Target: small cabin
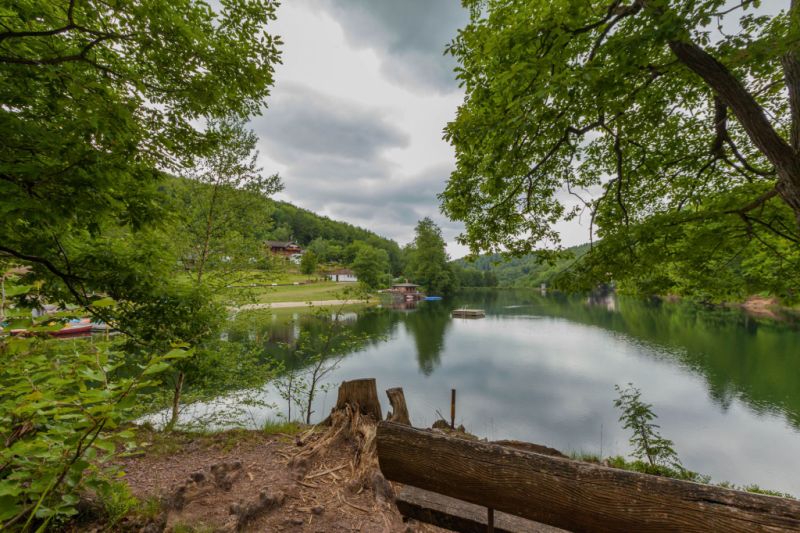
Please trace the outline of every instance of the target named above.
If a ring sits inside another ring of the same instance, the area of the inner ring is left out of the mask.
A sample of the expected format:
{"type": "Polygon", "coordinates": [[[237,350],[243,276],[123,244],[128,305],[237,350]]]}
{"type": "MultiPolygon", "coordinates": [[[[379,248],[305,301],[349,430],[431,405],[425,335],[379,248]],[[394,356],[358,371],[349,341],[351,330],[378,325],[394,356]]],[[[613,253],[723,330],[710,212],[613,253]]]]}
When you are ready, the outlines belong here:
{"type": "Polygon", "coordinates": [[[330,272],[327,277],[332,281],[337,282],[357,282],[358,278],[354,271],[350,269],[341,269],[330,272]]]}
{"type": "Polygon", "coordinates": [[[419,292],[418,290],[420,286],[412,283],[400,283],[392,285],[392,291],[401,294],[415,294],[419,292]]]}
{"type": "Polygon", "coordinates": [[[297,243],[289,241],[266,241],[265,245],[269,252],[285,257],[291,257],[298,254],[302,254],[302,248],[297,243]]]}

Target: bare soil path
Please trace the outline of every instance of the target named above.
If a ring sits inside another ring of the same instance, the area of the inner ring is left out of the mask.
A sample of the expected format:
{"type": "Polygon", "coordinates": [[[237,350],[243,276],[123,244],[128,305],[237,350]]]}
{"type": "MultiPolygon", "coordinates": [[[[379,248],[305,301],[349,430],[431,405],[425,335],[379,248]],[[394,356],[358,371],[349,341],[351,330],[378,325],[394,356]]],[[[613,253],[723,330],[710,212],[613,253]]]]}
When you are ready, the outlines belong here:
{"type": "MultiPolygon", "coordinates": [[[[157,498],[165,502],[166,522],[164,531],[224,532],[247,531],[257,532],[266,531],[330,532],[343,531],[384,532],[444,531],[424,524],[405,523],[394,505],[389,502],[379,502],[370,490],[353,490],[346,483],[348,469],[352,467],[353,451],[344,446],[326,455],[323,463],[306,465],[301,469],[289,467],[289,459],[298,451],[297,436],[268,435],[255,431],[234,431],[208,436],[175,435],[168,438],[153,433],[153,443],[145,443],[143,454],[123,460],[120,464],[126,474],[124,478],[138,499],[157,498]]],[[[310,435],[305,443],[312,443],[316,435],[310,435]]]]}

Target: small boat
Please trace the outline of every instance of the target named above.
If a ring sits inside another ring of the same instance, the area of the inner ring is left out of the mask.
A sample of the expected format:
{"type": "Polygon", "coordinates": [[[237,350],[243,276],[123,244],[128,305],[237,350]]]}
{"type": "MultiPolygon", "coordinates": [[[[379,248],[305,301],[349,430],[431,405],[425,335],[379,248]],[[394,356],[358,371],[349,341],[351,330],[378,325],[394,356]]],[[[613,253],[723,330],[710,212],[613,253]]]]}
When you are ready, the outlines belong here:
{"type": "Polygon", "coordinates": [[[441,301],[443,298],[440,296],[425,296],[423,299],[426,301],[441,301]]]}
{"type": "Polygon", "coordinates": [[[93,326],[89,318],[73,321],[65,325],[62,329],[55,331],[51,331],[49,335],[57,337],[70,336],[91,333],[93,326]]]}

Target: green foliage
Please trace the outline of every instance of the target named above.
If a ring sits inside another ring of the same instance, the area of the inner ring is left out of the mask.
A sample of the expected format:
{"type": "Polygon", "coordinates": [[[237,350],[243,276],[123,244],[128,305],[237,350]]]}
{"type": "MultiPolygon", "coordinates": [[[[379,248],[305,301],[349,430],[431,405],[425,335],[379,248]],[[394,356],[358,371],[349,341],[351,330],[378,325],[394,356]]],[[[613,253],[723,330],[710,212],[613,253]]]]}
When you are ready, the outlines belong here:
{"type": "Polygon", "coordinates": [[[0,369],[0,437],[6,444],[0,452],[0,522],[5,528],[26,529],[37,524],[46,524],[57,517],[75,515],[79,492],[86,489],[110,491],[108,479],[114,469],[109,466],[120,442],[130,441],[134,433],[120,430],[120,426],[135,417],[137,395],[158,385],[157,379],[172,363],[189,355],[184,350],[176,349],[163,356],[150,357],[132,370],[124,368],[125,356],[102,346],[82,346],[83,350],[74,350],[51,340],[13,339],[0,340],[4,363],[0,369]]]}
{"type": "Polygon", "coordinates": [[[703,475],[686,469],[680,466],[669,466],[662,464],[653,464],[648,461],[636,460],[630,461],[620,456],[616,456],[605,459],[604,463],[611,467],[625,470],[689,481],[706,484],[710,483],[710,476],[703,475]]]}
{"type": "MultiPolygon", "coordinates": [[[[220,121],[209,125],[218,138],[219,149],[201,160],[189,175],[190,180],[172,180],[180,222],[172,227],[173,239],[177,246],[184,269],[189,272],[198,284],[204,281],[210,290],[218,290],[238,281],[244,272],[251,270],[264,256],[263,240],[271,227],[270,206],[266,201],[268,197],[281,189],[282,185],[277,175],[262,177],[256,163],[257,154],[254,149],[258,138],[253,132],[245,130],[240,122],[220,121]],[[212,269],[215,276],[203,278],[212,269]]],[[[261,261],[261,267],[267,266],[261,261]]]]}
{"type": "Polygon", "coordinates": [[[449,258],[445,249],[445,243],[440,230],[432,220],[427,217],[419,221],[415,229],[416,234],[413,242],[408,246],[406,272],[409,277],[429,291],[435,294],[449,294],[455,287],[456,280],[449,262],[449,258]]]}
{"type": "Polygon", "coordinates": [[[313,274],[316,270],[318,263],[318,259],[316,254],[311,250],[306,250],[303,254],[301,259],[300,266],[301,273],[309,275],[313,274]]]}
{"type": "Polygon", "coordinates": [[[652,422],[657,417],[652,410],[652,405],[641,401],[641,391],[629,383],[627,388],[623,389],[618,385],[614,385],[619,396],[614,402],[614,406],[620,409],[622,413],[619,419],[625,429],[631,430],[632,434],[630,442],[634,449],[632,454],[640,460],[647,460],[647,465],[656,470],[663,467],[681,470],[682,466],[675,450],[673,442],[660,436],[658,425],[652,422]]]}
{"type": "Polygon", "coordinates": [[[322,262],[334,262],[350,264],[353,260],[357,251],[363,244],[383,250],[388,254],[389,268],[394,276],[402,271],[403,262],[400,247],[395,241],[380,236],[370,231],[344,222],[334,221],[328,218],[284,202],[274,202],[272,216],[276,229],[268,238],[276,240],[294,240],[300,244],[310,246],[322,262]]]}
{"type": "Polygon", "coordinates": [[[286,422],[293,422],[292,405],[296,406],[306,424],[310,424],[313,412],[313,403],[319,391],[326,392],[333,386],[325,380],[336,369],[345,357],[368,342],[383,339],[382,335],[354,330],[348,325],[344,311],[344,306],[340,306],[336,309],[319,308],[310,316],[304,318],[305,325],[299,324],[299,334],[293,341],[282,345],[285,352],[284,369],[282,373],[273,383],[281,396],[287,403],[286,422]]]}
{"type": "Polygon", "coordinates": [[[388,253],[384,250],[367,245],[359,244],[351,265],[352,268],[361,284],[368,289],[376,289],[386,285],[390,281],[389,270],[390,266],[388,253]]]}
{"type": "Polygon", "coordinates": [[[582,261],[558,280],[560,285],[579,290],[615,280],[623,289],[646,294],[680,293],[706,300],[737,299],[764,291],[794,303],[800,284],[800,169],[792,134],[800,120],[788,101],[798,88],[786,71],[797,61],[795,47],[800,29],[797,5],[770,14],[756,2],[729,3],[722,0],[615,4],[577,0],[538,2],[467,0],[473,17],[447,49],[461,62],[458,75],[467,97],[445,134],[456,150],[457,165],[441,198],[444,212],[467,226],[461,239],[476,255],[483,252],[525,255],[537,248],[558,249],[557,223],[582,217],[601,240],[582,261]]]}
{"type": "Polygon", "coordinates": [[[262,431],[266,434],[271,435],[278,434],[295,435],[306,429],[306,427],[296,422],[285,420],[281,420],[267,419],[262,426],[262,431]]]}
{"type": "MultiPolygon", "coordinates": [[[[118,429],[151,402],[141,395],[161,390],[160,376],[189,363],[191,353],[169,349],[176,343],[190,341],[201,345],[214,335],[222,315],[203,290],[186,286],[173,272],[183,249],[173,233],[176,205],[164,198],[167,172],[213,182],[228,195],[231,188],[262,196],[277,185],[276,179],[257,179],[251,153],[255,138],[240,126],[260,110],[272,84],[279,42],[263,29],[275,18],[276,4],[269,0],[229,0],[216,11],[198,0],[112,3],[87,0],[79,2],[19,2],[2,6],[3,30],[0,40],[0,127],[3,132],[0,156],[0,264],[31,268],[12,279],[14,308],[3,298],[2,311],[15,327],[27,327],[36,337],[0,339],[3,364],[0,370],[0,434],[7,446],[0,451],[0,523],[9,528],[46,527],[55,517],[73,514],[80,490],[103,491],[105,464],[130,435],[118,429]],[[61,324],[30,321],[30,308],[46,303],[71,304],[127,334],[126,354],[116,346],[62,345],[38,338],[61,324]]],[[[216,233],[216,224],[205,241],[217,253],[204,258],[242,257],[245,253],[230,254],[228,245],[241,243],[242,235],[216,233]]],[[[186,220],[198,220],[202,204],[199,198],[186,220]]]]}
{"type": "Polygon", "coordinates": [[[99,487],[96,492],[102,508],[105,527],[112,530],[120,520],[133,511],[138,509],[141,505],[138,499],[133,496],[127,483],[123,481],[112,481],[99,487]]]}
{"type": "Polygon", "coordinates": [[[34,270],[28,277],[46,280],[43,293],[85,305],[95,291],[109,293],[119,300],[135,299],[156,288],[175,263],[163,234],[159,237],[156,224],[169,216],[158,196],[165,170],[178,174],[226,145],[217,128],[199,129],[201,125],[246,118],[259,112],[273,82],[273,65],[279,61],[278,41],[263,30],[265,25],[274,19],[276,4],[268,0],[231,0],[214,13],[204,1],[109,3],[89,0],[80,2],[11,3],[3,8],[4,31],[0,45],[0,128],[4,133],[0,156],[0,252],[30,264],[34,270]]]}
{"type": "Polygon", "coordinates": [[[544,254],[536,253],[528,254],[518,257],[508,257],[501,254],[492,254],[482,255],[472,259],[461,259],[453,262],[456,273],[468,283],[461,282],[461,286],[494,286],[490,283],[503,287],[526,287],[539,288],[543,283],[549,286],[561,287],[560,282],[572,279],[571,274],[579,263],[580,259],[589,251],[591,245],[586,244],[568,248],[559,254],[544,254]],[[474,271],[485,274],[492,274],[494,278],[479,280],[474,271]],[[464,273],[457,271],[458,267],[464,268],[464,273]],[[470,281],[478,282],[476,285],[469,285],[470,281]]]}
{"type": "Polygon", "coordinates": [[[762,488],[755,484],[741,486],[725,481],[716,483],[712,481],[710,476],[691,471],[681,467],[675,468],[663,465],[653,465],[648,462],[638,460],[630,461],[621,456],[615,456],[604,459],[596,454],[580,452],[571,452],[570,458],[581,461],[602,464],[614,468],[682,480],[705,484],[710,484],[729,489],[787,498],[795,498],[791,494],[762,488]]]}

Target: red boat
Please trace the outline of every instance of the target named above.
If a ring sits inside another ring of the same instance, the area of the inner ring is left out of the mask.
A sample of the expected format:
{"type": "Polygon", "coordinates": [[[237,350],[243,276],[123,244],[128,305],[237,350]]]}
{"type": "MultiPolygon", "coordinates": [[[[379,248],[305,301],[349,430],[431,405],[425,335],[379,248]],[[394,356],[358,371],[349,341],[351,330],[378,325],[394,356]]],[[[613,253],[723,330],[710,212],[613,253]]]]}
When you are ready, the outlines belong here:
{"type": "Polygon", "coordinates": [[[60,337],[63,336],[69,336],[87,333],[91,333],[92,329],[92,324],[85,325],[81,325],[67,326],[57,331],[53,331],[49,333],[52,336],[60,337]]]}
{"type": "Polygon", "coordinates": [[[67,336],[71,336],[83,334],[90,334],[93,326],[89,319],[83,319],[79,322],[67,323],[62,329],[48,333],[52,336],[60,337],[67,336]]]}

